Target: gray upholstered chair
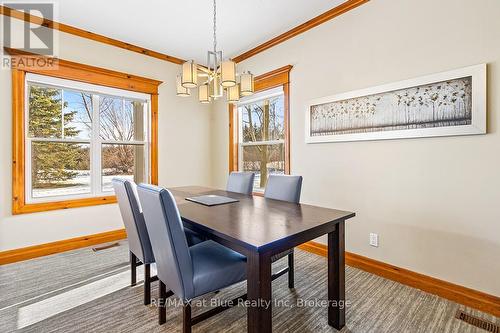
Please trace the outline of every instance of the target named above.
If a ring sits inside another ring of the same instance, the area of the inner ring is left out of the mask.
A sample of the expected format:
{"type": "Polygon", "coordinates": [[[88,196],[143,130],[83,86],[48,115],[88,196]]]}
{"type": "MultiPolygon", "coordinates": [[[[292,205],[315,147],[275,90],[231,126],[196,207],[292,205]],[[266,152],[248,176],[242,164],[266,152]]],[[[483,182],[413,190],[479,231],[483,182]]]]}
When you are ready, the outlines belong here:
{"type": "Polygon", "coordinates": [[[266,186],[264,195],[266,198],[297,203],[299,203],[300,199],[302,183],[302,176],[282,175],[269,175],[266,186]]]}
{"type": "MultiPolygon", "coordinates": [[[[210,292],[217,291],[246,279],[246,258],[242,255],[210,240],[188,247],[181,218],[174,198],[168,190],[153,185],[139,184],[138,189],[139,198],[144,209],[145,220],[155,256],[160,285],[159,305],[163,303],[165,298],[173,294],[179,297],[183,302],[184,332],[191,332],[191,326],[206,318],[216,314],[221,311],[210,311],[193,318],[191,316],[190,300],[210,292]],[[170,290],[166,290],[167,285],[170,290]]],[[[166,310],[164,306],[159,306],[159,321],[162,325],[166,319],[166,310]]]]}
{"type": "MultiPolygon", "coordinates": [[[[300,199],[302,182],[302,176],[280,175],[270,175],[268,178],[265,190],[264,197],[277,200],[299,203],[300,199]]],[[[294,288],[294,252],[293,248],[275,255],[270,259],[274,262],[288,255],[288,267],[279,273],[279,275],[284,274],[287,270],[288,274],[288,282],[289,288],[294,288]]]]}
{"type": "MultiPolygon", "coordinates": [[[[150,266],[155,260],[143,215],[141,206],[138,199],[136,185],[134,182],[120,178],[113,178],[113,185],[118,201],[120,211],[126,229],[129,247],[131,271],[131,285],[135,285],[137,281],[136,272],[136,267],[144,264],[144,304],[147,305],[151,303],[151,282],[156,281],[155,277],[151,278],[151,271],[150,266]]],[[[195,233],[186,228],[188,240],[190,244],[200,243],[203,239],[195,233]]]]}
{"type": "Polygon", "coordinates": [[[254,172],[231,172],[228,179],[226,189],[227,191],[240,193],[242,194],[251,195],[253,191],[253,184],[255,176],[254,172]]]}
{"type": "Polygon", "coordinates": [[[155,260],[144,220],[141,207],[137,199],[136,188],[136,184],[125,179],[113,178],[113,185],[117,198],[122,218],[126,229],[130,255],[131,279],[131,285],[135,285],[137,281],[136,269],[139,265],[144,264],[144,304],[147,305],[151,303],[151,284],[152,280],[150,272],[150,266],[155,260]]]}

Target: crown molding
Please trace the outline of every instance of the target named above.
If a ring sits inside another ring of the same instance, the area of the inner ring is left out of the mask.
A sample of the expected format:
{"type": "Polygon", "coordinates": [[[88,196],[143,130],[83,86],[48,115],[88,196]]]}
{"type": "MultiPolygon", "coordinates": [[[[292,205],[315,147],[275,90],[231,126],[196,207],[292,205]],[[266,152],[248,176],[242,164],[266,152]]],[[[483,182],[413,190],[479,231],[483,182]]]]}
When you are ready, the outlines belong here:
{"type": "Polygon", "coordinates": [[[0,14],[39,25],[66,33],[95,41],[145,55],[162,60],[177,64],[182,64],[185,60],[165,54],[141,47],[108,37],[58,22],[46,19],[26,13],[1,5],[0,6],[0,14]]]}
{"type": "MultiPolygon", "coordinates": [[[[128,43],[68,25],[29,14],[1,5],[0,6],[0,14],[47,27],[53,29],[66,33],[117,47],[141,54],[177,64],[182,64],[185,60],[128,43]]],[[[236,63],[240,62],[279,44],[349,11],[369,1],[370,0],[348,0],[338,6],[333,8],[298,26],[235,57],[232,58],[236,63]]]]}
{"type": "Polygon", "coordinates": [[[369,1],[370,0],[348,0],[340,5],[329,10],[302,24],[297,26],[286,32],[263,43],[231,59],[237,63],[247,59],[256,55],[287,40],[305,32],[321,24],[326,22],[351,10],[369,1]]]}

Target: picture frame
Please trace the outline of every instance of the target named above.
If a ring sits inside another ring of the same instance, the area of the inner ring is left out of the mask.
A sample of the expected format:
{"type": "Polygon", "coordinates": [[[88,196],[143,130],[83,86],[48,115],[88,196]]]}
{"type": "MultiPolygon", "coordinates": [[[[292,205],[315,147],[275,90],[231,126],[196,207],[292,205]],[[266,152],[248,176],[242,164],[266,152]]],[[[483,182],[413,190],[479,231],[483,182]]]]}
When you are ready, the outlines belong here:
{"type": "Polygon", "coordinates": [[[305,143],[337,142],[393,139],[486,134],[487,102],[487,64],[481,64],[430,75],[329,96],[312,100],[308,103],[305,118],[305,143]]]}

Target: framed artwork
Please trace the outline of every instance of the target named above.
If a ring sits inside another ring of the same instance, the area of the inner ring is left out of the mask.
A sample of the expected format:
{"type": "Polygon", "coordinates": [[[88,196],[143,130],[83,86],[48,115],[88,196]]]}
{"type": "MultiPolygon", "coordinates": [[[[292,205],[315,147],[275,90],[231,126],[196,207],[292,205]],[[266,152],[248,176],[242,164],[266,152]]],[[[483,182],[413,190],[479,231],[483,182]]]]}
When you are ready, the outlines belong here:
{"type": "Polygon", "coordinates": [[[305,124],[307,143],[371,140],[426,137],[481,134],[486,134],[486,64],[482,64],[440,73],[326,97],[313,100],[308,103],[305,124]]]}

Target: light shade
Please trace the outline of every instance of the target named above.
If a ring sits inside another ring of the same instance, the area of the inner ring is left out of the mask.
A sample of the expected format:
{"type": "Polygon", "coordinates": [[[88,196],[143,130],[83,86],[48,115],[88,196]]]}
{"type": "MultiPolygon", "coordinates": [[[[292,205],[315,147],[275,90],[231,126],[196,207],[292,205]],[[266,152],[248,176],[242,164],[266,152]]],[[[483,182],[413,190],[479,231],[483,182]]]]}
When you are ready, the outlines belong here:
{"type": "Polygon", "coordinates": [[[204,103],[208,103],[210,102],[209,91],[209,85],[207,84],[203,84],[198,87],[198,94],[199,102],[204,103]]]}
{"type": "Polygon", "coordinates": [[[184,88],[193,88],[197,86],[197,65],[192,60],[184,63],[183,62],[182,69],[182,79],[181,83],[184,88]]]}
{"type": "Polygon", "coordinates": [[[236,85],[236,63],[230,60],[227,60],[222,62],[221,67],[221,85],[224,87],[232,87],[236,85]]]}
{"type": "Polygon", "coordinates": [[[254,92],[254,79],[253,75],[249,72],[241,74],[240,79],[240,87],[241,91],[240,92],[241,96],[249,96],[253,94],[254,92]]]}
{"type": "Polygon", "coordinates": [[[176,86],[177,96],[186,97],[186,96],[190,96],[190,92],[188,88],[184,88],[182,85],[182,77],[179,73],[176,78],[176,86]]]}
{"type": "Polygon", "coordinates": [[[210,83],[210,97],[216,99],[220,97],[222,97],[223,93],[222,92],[222,88],[220,84],[220,80],[219,76],[215,75],[210,83]]]}
{"type": "Polygon", "coordinates": [[[239,101],[240,93],[240,86],[241,85],[237,84],[233,86],[228,88],[227,91],[227,101],[230,103],[235,103],[239,101]]]}

